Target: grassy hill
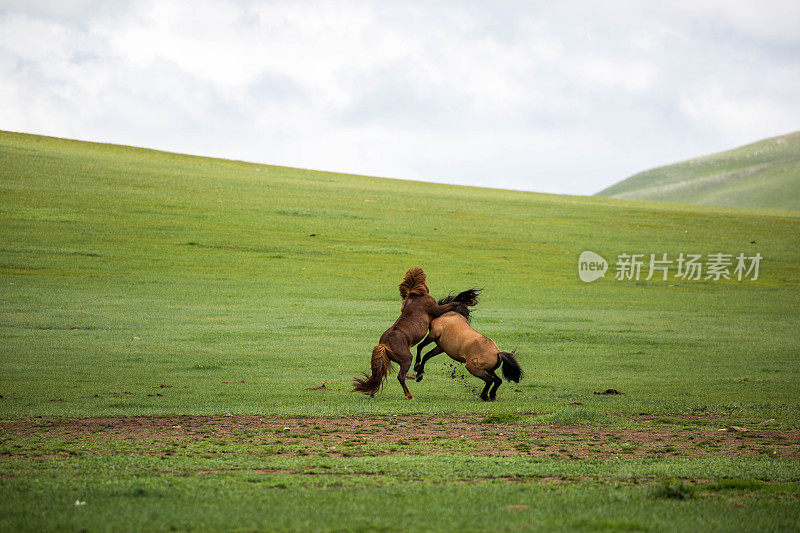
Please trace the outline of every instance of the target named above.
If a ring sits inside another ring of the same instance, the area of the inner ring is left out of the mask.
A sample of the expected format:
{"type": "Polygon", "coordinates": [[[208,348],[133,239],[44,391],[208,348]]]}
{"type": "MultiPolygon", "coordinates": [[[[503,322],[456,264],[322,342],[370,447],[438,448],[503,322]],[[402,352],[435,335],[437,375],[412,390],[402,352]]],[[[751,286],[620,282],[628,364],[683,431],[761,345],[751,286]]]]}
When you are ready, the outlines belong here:
{"type": "Polygon", "coordinates": [[[12,133],[0,135],[0,531],[105,530],[460,531],[538,527],[545,530],[753,529],[793,530],[798,528],[800,392],[800,212],[647,203],[474,188],[326,173],[12,133]],[[477,399],[480,383],[442,354],[428,363],[425,381],[409,384],[415,400],[405,400],[393,374],[375,399],[349,392],[352,377],[369,368],[370,349],[399,313],[398,283],[407,267],[424,265],[433,295],[484,286],[472,324],[507,350],[515,349],[527,376],[519,385],[505,383],[492,404],[477,399]],[[721,254],[763,255],[758,280],[666,279],[614,280],[617,256],[626,254],[721,254]],[[577,259],[587,249],[611,262],[607,276],[588,284],[579,281],[577,259]],[[717,432],[728,425],[748,426],[749,433],[717,432]],[[594,394],[613,387],[623,395],[594,394]]]}
{"type": "Polygon", "coordinates": [[[409,405],[392,378],[377,402],[348,392],[351,377],[368,368],[369,351],[400,311],[396,285],[407,268],[423,264],[434,296],[476,285],[485,288],[484,301],[476,311],[475,326],[508,349],[517,349],[530,378],[519,387],[501,387],[501,409],[554,410],[579,400],[591,409],[641,411],[732,405],[798,411],[800,365],[796,327],[800,306],[800,216],[703,208],[664,207],[612,200],[463,187],[317,172],[4,132],[0,135],[2,194],[0,205],[1,408],[6,415],[260,412],[302,414],[420,411],[492,411],[469,390],[447,379],[444,357],[432,360],[427,380],[410,386],[418,399],[409,405]],[[577,256],[590,249],[612,261],[620,253],[759,253],[765,258],[758,281],[614,281],[612,272],[590,285],[577,279],[577,256]],[[325,381],[338,389],[323,402],[305,389],[325,381]],[[610,387],[626,391],[625,400],[596,397],[592,392],[610,387]],[[173,386],[157,398],[147,395],[160,384],[173,386]]]}
{"type": "Polygon", "coordinates": [[[635,175],[599,192],[597,196],[723,206],[740,206],[800,210],[800,131],[790,134],[764,140],[728,151],[696,158],[682,162],[649,170],[635,175]]]}

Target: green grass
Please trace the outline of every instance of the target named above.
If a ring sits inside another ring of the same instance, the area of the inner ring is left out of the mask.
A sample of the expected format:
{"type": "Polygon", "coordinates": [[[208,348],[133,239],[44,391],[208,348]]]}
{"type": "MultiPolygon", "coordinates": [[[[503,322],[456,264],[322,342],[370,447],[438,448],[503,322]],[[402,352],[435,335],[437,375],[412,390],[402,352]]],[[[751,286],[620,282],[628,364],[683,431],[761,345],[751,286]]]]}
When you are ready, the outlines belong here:
{"type": "MultiPolygon", "coordinates": [[[[317,172],[0,132],[0,413],[1,417],[203,414],[323,415],[460,414],[486,423],[624,425],[639,413],[662,415],[665,422],[699,414],[741,425],[774,418],[776,428],[800,428],[800,268],[800,215],[784,211],[683,206],[460,187],[317,172]],[[415,399],[407,402],[393,376],[375,399],[349,393],[351,377],[368,369],[371,347],[399,314],[397,285],[407,267],[424,265],[434,296],[473,286],[486,288],[472,324],[507,350],[515,349],[527,379],[500,387],[496,403],[484,403],[476,398],[482,383],[470,376],[456,380],[444,354],[428,362],[425,381],[409,384],[415,399]],[[615,281],[611,275],[587,285],[577,278],[577,257],[585,249],[611,259],[622,253],[761,253],[764,258],[757,281],[615,281]],[[617,396],[595,395],[609,387],[625,393],[617,396]],[[327,390],[307,390],[326,382],[327,390]]],[[[106,456],[82,455],[81,442],[35,441],[27,457],[10,447],[0,457],[0,530],[123,529],[353,529],[461,530],[529,526],[542,529],[735,529],[754,524],[776,530],[798,528],[797,461],[777,458],[622,458],[615,461],[470,457],[466,444],[455,443],[452,454],[417,456],[412,452],[330,458],[237,450],[214,457],[202,442],[191,457],[161,458],[123,446],[106,456]],[[650,497],[649,484],[675,478],[756,479],[764,484],[708,488],[725,496],[679,500],[650,497]],[[325,464],[337,474],[320,480],[302,473],[325,464]],[[542,483],[533,478],[566,475],[567,483],[542,483]]]]}
{"type": "Polygon", "coordinates": [[[554,412],[578,400],[585,409],[602,413],[670,412],[703,409],[797,421],[800,392],[800,343],[796,334],[800,297],[800,217],[725,209],[662,207],[628,202],[449,186],[322,173],[8,133],[0,137],[2,189],[0,236],[2,411],[6,416],[205,413],[343,414],[389,412],[554,412]],[[408,266],[425,265],[434,295],[473,286],[486,287],[473,324],[505,349],[516,349],[528,377],[519,385],[502,385],[495,405],[477,400],[479,381],[466,375],[464,388],[449,378],[444,354],[432,360],[425,381],[410,384],[415,400],[405,401],[393,377],[375,400],[349,392],[351,378],[368,367],[370,349],[399,313],[397,284],[408,266]],[[586,248],[612,258],[621,253],[760,253],[764,256],[758,281],[614,281],[611,275],[587,285],[577,279],[577,255],[586,248]],[[594,396],[608,387],[623,391],[623,396],[594,396]],[[331,391],[307,391],[326,380],[331,391]]]}
{"type": "Polygon", "coordinates": [[[153,456],[153,443],[125,441],[113,446],[95,443],[89,453],[76,442],[59,441],[62,458],[44,457],[6,460],[0,466],[0,529],[36,531],[129,529],[154,530],[365,530],[414,531],[514,529],[627,530],[728,529],[790,530],[800,525],[799,492],[800,466],[797,461],[757,457],[736,460],[729,458],[666,459],[656,462],[640,459],[568,461],[545,458],[474,457],[466,455],[394,455],[374,457],[276,457],[259,455],[253,448],[229,445],[223,449],[208,441],[191,444],[191,449],[173,456],[153,456]],[[724,477],[724,472],[737,471],[737,478],[724,477]]]}
{"type": "Polygon", "coordinates": [[[651,485],[649,496],[655,499],[668,499],[685,500],[697,498],[696,488],[692,485],[678,479],[666,479],[658,483],[651,485]]]}
{"type": "Polygon", "coordinates": [[[639,173],[599,192],[598,195],[619,198],[727,206],[740,206],[798,210],[800,206],[800,131],[790,134],[764,140],[728,151],[696,158],[639,173]]]}

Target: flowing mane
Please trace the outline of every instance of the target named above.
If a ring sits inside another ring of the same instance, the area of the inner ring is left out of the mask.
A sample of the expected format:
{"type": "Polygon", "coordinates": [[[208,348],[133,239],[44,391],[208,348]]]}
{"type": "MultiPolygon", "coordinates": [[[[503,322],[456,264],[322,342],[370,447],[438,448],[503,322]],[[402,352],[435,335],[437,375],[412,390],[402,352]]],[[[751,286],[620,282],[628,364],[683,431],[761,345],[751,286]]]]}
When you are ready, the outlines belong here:
{"type": "Polygon", "coordinates": [[[411,296],[423,296],[428,294],[428,287],[426,283],[426,275],[424,271],[421,267],[416,267],[408,270],[398,288],[402,299],[404,300],[411,296]]]}
{"type": "Polygon", "coordinates": [[[466,305],[476,305],[478,301],[478,297],[482,289],[477,289],[473,288],[454,295],[455,294],[451,293],[436,302],[440,305],[444,305],[453,302],[457,302],[465,304],[454,309],[454,311],[462,315],[469,323],[470,319],[470,309],[466,305]]]}

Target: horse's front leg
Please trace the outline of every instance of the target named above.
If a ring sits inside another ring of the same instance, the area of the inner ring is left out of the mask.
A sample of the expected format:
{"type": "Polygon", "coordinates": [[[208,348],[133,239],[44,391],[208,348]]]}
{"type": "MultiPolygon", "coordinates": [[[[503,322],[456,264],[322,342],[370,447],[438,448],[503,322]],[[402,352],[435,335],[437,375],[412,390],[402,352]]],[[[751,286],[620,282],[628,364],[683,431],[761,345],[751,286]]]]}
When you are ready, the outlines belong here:
{"type": "Polygon", "coordinates": [[[420,370],[417,370],[417,366],[415,366],[415,371],[417,371],[417,375],[416,379],[418,382],[421,381],[424,373],[424,366],[427,361],[434,356],[440,354],[444,352],[438,345],[426,354],[423,358],[421,362],[418,366],[420,370]]]}
{"type": "Polygon", "coordinates": [[[414,369],[415,372],[419,372],[418,366],[420,366],[421,356],[422,349],[429,344],[435,341],[431,337],[430,332],[417,346],[417,350],[414,369]]]}

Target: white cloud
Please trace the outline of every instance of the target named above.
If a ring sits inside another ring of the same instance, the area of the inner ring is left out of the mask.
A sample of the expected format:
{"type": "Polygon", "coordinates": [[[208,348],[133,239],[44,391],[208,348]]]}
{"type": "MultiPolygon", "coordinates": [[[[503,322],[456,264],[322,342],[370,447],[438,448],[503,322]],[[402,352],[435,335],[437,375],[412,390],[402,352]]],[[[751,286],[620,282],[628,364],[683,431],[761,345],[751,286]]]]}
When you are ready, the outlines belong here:
{"type": "Polygon", "coordinates": [[[0,10],[0,128],[312,168],[554,192],[591,193],[638,170],[795,129],[800,115],[795,96],[800,90],[796,58],[800,49],[800,21],[787,2],[769,3],[680,2],[661,5],[622,1],[600,5],[575,2],[515,6],[510,4],[306,2],[277,3],[203,0],[120,4],[99,2],[6,3],[0,10]]]}
{"type": "Polygon", "coordinates": [[[795,0],[728,1],[722,0],[695,0],[697,1],[669,3],[667,8],[672,10],[683,19],[696,20],[714,24],[758,39],[781,40],[798,42],[800,23],[800,10],[795,0]]]}
{"type": "Polygon", "coordinates": [[[623,60],[612,58],[602,57],[595,54],[591,54],[576,58],[574,70],[572,74],[576,82],[584,85],[590,89],[599,85],[605,88],[615,88],[634,93],[643,91],[652,87],[656,80],[658,74],[657,67],[652,63],[641,60],[623,60]]]}
{"type": "MultiPolygon", "coordinates": [[[[715,129],[719,135],[733,144],[740,144],[763,137],[791,131],[798,128],[798,117],[800,117],[800,102],[779,102],[757,95],[737,94],[736,88],[726,87],[710,81],[692,88],[681,98],[680,109],[695,121],[715,129]]],[[[800,83],[800,78],[795,80],[800,83]]]]}

